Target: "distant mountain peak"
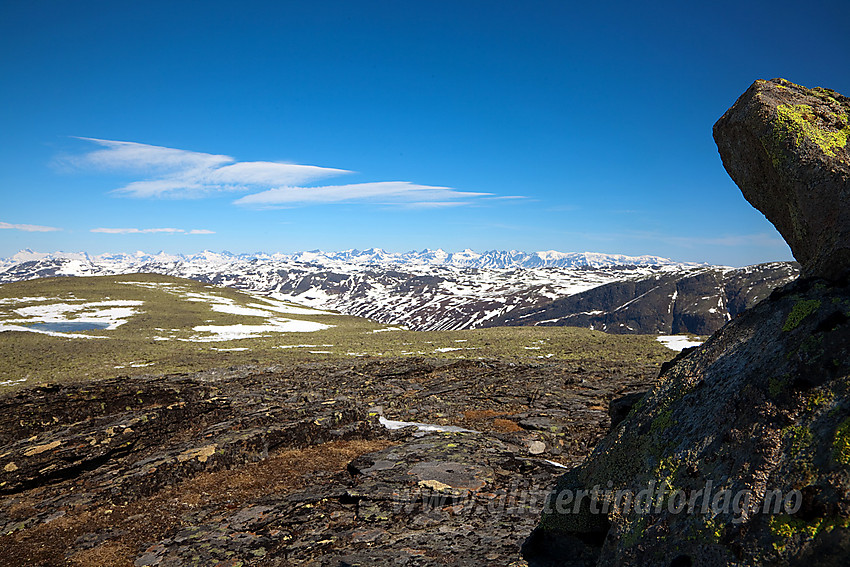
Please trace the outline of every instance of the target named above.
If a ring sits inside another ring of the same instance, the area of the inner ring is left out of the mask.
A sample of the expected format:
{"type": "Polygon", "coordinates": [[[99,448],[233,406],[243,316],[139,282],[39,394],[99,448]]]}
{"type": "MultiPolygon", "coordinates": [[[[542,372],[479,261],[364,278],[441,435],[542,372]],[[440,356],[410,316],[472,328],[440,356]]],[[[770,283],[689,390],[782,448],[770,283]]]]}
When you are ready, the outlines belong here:
{"type": "Polygon", "coordinates": [[[234,254],[228,251],[217,252],[206,250],[196,254],[169,254],[163,251],[152,254],[144,252],[104,254],[91,256],[82,252],[72,253],[64,252],[42,253],[26,249],[3,261],[4,264],[53,259],[71,259],[81,261],[123,260],[127,262],[154,262],[173,261],[195,263],[204,261],[222,263],[238,261],[270,259],[324,265],[338,265],[343,264],[366,265],[370,264],[452,266],[462,268],[515,269],[540,268],[604,268],[618,266],[694,266],[698,264],[675,262],[669,259],[651,255],[635,256],[589,252],[562,252],[554,250],[527,252],[512,250],[491,250],[480,253],[468,248],[454,252],[447,252],[441,248],[399,253],[389,252],[377,246],[363,250],[354,248],[337,252],[325,252],[319,249],[293,253],[268,253],[234,254]]]}

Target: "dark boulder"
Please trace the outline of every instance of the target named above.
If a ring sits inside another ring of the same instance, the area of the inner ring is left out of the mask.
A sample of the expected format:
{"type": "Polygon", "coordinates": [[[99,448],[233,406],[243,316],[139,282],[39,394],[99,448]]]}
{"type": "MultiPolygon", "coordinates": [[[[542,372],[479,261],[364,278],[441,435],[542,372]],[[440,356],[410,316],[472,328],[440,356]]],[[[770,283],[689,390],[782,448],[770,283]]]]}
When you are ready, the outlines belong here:
{"type": "Polygon", "coordinates": [[[788,243],[796,259],[801,263],[804,275],[836,280],[846,275],[850,269],[850,132],[850,99],[834,91],[818,87],[809,89],[782,79],[757,80],[714,125],[714,137],[727,172],[741,189],[744,197],[770,220],[788,243]]]}

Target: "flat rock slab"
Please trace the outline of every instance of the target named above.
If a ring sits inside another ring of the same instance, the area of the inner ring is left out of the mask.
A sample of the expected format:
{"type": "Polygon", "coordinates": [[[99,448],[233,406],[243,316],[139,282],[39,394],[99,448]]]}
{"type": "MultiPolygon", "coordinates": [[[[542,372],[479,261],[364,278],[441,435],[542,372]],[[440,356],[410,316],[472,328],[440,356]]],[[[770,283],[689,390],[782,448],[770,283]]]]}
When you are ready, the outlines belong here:
{"type": "Polygon", "coordinates": [[[275,368],[232,368],[187,375],[122,378],[80,385],[47,385],[0,398],[0,543],[4,565],[118,565],[135,566],[234,565],[523,565],[519,548],[538,520],[543,501],[563,468],[580,462],[608,428],[607,403],[628,392],[648,389],[658,372],[655,365],[618,366],[604,361],[569,361],[523,364],[495,361],[456,361],[406,358],[317,363],[275,368]],[[392,431],[381,424],[381,418],[456,428],[450,432],[425,432],[415,425],[392,431]]]}

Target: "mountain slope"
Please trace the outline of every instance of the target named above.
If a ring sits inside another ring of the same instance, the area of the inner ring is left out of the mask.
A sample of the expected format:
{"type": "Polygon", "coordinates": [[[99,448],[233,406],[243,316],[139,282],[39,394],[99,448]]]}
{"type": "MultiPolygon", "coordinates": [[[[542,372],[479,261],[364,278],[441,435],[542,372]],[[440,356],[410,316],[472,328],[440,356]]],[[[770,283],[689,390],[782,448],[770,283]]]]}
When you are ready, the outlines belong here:
{"type": "Polygon", "coordinates": [[[784,262],[763,264],[737,269],[705,267],[686,274],[676,273],[657,274],[648,278],[611,283],[568,297],[553,301],[542,307],[514,311],[506,316],[492,320],[489,324],[513,326],[578,326],[614,333],[691,333],[703,335],[710,334],[743,311],[768,296],[772,290],[796,278],[800,270],[796,264],[784,262]]]}

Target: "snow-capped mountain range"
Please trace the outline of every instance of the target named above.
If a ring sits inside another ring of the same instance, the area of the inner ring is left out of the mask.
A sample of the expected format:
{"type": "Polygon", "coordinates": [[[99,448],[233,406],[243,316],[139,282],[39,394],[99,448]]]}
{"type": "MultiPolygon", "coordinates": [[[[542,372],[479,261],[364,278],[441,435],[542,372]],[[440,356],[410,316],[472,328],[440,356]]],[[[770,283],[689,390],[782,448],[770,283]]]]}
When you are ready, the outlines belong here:
{"type": "Polygon", "coordinates": [[[441,249],[396,253],[377,248],[363,250],[353,249],[337,252],[326,252],[319,250],[290,253],[273,253],[233,254],[229,252],[216,252],[206,251],[191,255],[174,255],[161,252],[152,255],[144,252],[93,255],[67,252],[41,253],[24,250],[5,260],[0,260],[0,269],[6,265],[48,259],[57,259],[98,264],[109,263],[117,265],[142,265],[150,263],[180,262],[189,263],[207,262],[213,265],[255,260],[314,264],[326,266],[400,265],[409,266],[448,266],[484,269],[519,269],[551,267],[568,268],[601,268],[617,266],[650,266],[697,265],[688,263],[684,264],[656,256],[631,256],[588,252],[566,253],[552,250],[531,252],[493,250],[480,253],[468,249],[458,252],[447,252],[441,249]]]}
{"type": "MultiPolygon", "coordinates": [[[[469,250],[452,253],[437,249],[395,254],[376,248],[329,253],[316,251],[287,254],[236,254],[207,251],[192,255],[151,254],[140,252],[129,254],[41,253],[25,250],[0,262],[0,284],[41,277],[114,275],[143,272],[163,274],[256,292],[322,309],[329,309],[415,330],[450,330],[475,328],[501,324],[551,324],[552,316],[531,316],[536,312],[547,313],[548,305],[606,286],[620,286],[612,292],[597,292],[590,308],[586,301],[576,300],[582,312],[620,310],[617,305],[602,304],[612,297],[629,303],[635,290],[659,287],[654,284],[629,283],[651,280],[664,281],[672,297],[679,281],[692,281],[695,276],[712,283],[699,285],[700,296],[729,296],[730,288],[724,281],[740,281],[747,290],[768,278],[774,286],[794,276],[793,270],[738,269],[677,262],[654,256],[631,256],[588,253],[493,251],[479,253],[469,250]]],[[[687,332],[694,324],[680,325],[681,318],[652,318],[651,322],[608,324],[599,319],[570,318],[558,308],[559,324],[575,324],[621,332],[687,332]]],[[[707,317],[720,324],[732,316],[726,309],[706,308],[707,317]]],[[[681,307],[688,294],[685,284],[679,302],[681,307]]],[[[725,299],[717,299],[712,305],[726,305],[725,299]]],[[[664,309],[675,312],[673,304],[664,309]]]]}

